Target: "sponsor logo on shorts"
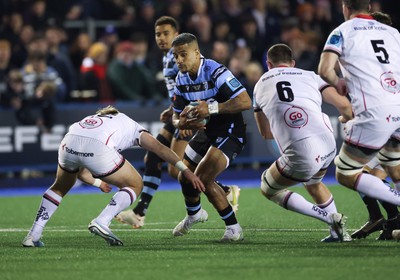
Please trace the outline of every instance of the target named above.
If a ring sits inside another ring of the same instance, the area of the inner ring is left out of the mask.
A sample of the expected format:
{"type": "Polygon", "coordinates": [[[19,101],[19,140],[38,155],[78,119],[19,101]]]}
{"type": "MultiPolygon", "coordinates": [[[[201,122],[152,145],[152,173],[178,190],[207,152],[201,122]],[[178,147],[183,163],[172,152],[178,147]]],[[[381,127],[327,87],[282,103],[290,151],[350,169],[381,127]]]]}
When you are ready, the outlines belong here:
{"type": "Polygon", "coordinates": [[[323,156],[318,155],[315,160],[316,160],[317,163],[321,161],[322,162],[324,161],[333,154],[335,153],[335,150],[331,152],[330,153],[323,156]]]}
{"type": "Polygon", "coordinates": [[[390,116],[386,117],[386,119],[388,123],[391,122],[399,122],[400,120],[400,116],[396,116],[388,115],[390,116]]]}
{"type": "Polygon", "coordinates": [[[289,127],[296,128],[300,128],[304,126],[308,123],[308,116],[307,114],[302,108],[294,106],[288,109],[287,109],[284,115],[284,118],[286,123],[289,127]]]}
{"type": "Polygon", "coordinates": [[[64,147],[67,153],[82,157],[93,157],[94,155],[94,153],[89,153],[76,151],[71,148],[69,148],[64,145],[63,144],[63,149],[64,151],[64,147]]]}

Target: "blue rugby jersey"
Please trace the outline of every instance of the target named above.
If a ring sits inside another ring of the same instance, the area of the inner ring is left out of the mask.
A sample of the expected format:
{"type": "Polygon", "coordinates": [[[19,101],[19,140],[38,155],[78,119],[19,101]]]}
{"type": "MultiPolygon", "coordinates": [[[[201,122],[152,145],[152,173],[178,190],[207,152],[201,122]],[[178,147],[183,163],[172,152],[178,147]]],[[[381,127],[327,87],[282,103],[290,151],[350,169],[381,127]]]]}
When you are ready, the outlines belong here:
{"type": "Polygon", "coordinates": [[[163,57],[163,73],[165,82],[168,92],[169,97],[172,102],[174,94],[175,79],[179,71],[178,66],[177,68],[176,62],[174,56],[172,52],[172,47],[163,57]]]}
{"type": "MultiPolygon", "coordinates": [[[[192,101],[203,100],[209,103],[215,101],[222,103],[240,94],[246,90],[233,74],[223,65],[211,59],[206,59],[202,57],[200,66],[196,80],[191,79],[188,73],[179,72],[176,78],[176,83],[174,91],[174,97],[173,108],[175,112],[179,113],[192,101]]],[[[223,136],[232,133],[241,137],[245,132],[245,124],[241,112],[233,114],[217,114],[211,116],[205,131],[208,136],[223,136]]]]}

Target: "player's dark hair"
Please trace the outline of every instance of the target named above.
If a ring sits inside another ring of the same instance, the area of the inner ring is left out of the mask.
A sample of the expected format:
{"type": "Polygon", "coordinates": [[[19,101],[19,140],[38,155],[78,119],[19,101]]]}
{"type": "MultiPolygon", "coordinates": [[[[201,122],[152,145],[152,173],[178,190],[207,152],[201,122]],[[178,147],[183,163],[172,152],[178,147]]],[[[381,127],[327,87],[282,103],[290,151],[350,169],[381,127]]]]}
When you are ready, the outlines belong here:
{"type": "Polygon", "coordinates": [[[285,44],[278,44],[274,45],[268,50],[267,55],[268,60],[273,64],[284,63],[290,63],[293,59],[293,54],[291,48],[285,44]]]}
{"type": "Polygon", "coordinates": [[[180,28],[180,27],[178,22],[173,18],[168,16],[163,16],[159,18],[158,18],[155,23],[154,27],[156,27],[162,25],[171,25],[178,33],[180,28]]]}
{"type": "Polygon", "coordinates": [[[174,38],[174,39],[172,43],[172,47],[179,46],[192,43],[193,42],[195,42],[197,45],[197,40],[196,36],[190,33],[183,33],[174,38]]]}
{"type": "Polygon", "coordinates": [[[343,4],[350,9],[354,11],[369,11],[369,8],[370,0],[342,0],[343,4]]]}
{"type": "Polygon", "coordinates": [[[390,15],[389,15],[385,13],[376,11],[376,12],[371,13],[371,16],[377,21],[384,24],[388,25],[392,25],[392,21],[390,15]]]}

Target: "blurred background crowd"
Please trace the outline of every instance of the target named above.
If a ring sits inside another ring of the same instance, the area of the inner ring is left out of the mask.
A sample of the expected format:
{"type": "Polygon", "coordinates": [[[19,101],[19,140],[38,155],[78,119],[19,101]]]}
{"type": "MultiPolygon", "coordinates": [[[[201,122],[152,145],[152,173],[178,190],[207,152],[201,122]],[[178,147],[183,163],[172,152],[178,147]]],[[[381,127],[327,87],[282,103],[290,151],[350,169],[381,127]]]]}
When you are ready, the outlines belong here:
{"type": "MultiPolygon", "coordinates": [[[[255,83],[266,69],[265,52],[273,43],[284,42],[293,48],[297,67],[316,71],[322,46],[331,30],[342,22],[341,0],[130,0],[0,0],[0,110],[14,110],[16,117],[21,124],[38,125],[43,133],[50,131],[54,123],[53,115],[58,104],[95,102],[108,103],[130,100],[144,104],[166,100],[167,94],[162,75],[162,54],[155,45],[154,34],[154,20],[163,15],[173,16],[181,24],[180,32],[191,32],[198,37],[202,54],[227,66],[241,81],[251,95],[255,83]]],[[[371,0],[372,10],[391,14],[394,27],[399,28],[399,0],[371,0]]]]}

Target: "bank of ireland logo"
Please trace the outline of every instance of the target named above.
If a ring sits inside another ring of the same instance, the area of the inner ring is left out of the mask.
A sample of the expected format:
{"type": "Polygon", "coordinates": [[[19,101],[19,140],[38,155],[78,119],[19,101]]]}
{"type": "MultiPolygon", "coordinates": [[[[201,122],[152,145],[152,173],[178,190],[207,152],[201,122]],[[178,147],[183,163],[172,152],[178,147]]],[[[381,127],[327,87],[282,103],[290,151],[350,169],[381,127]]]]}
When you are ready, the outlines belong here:
{"type": "Polygon", "coordinates": [[[82,128],[92,129],[100,126],[103,122],[104,121],[100,118],[96,116],[94,116],[86,118],[79,122],[79,123],[82,128]]]}
{"type": "Polygon", "coordinates": [[[294,106],[288,109],[287,109],[284,115],[284,118],[286,123],[289,127],[296,128],[300,128],[304,126],[308,123],[308,115],[302,108],[294,106]]]}
{"type": "Polygon", "coordinates": [[[383,89],[394,94],[398,93],[400,90],[400,85],[397,81],[395,76],[394,76],[393,72],[389,71],[382,74],[380,78],[381,86],[382,84],[383,89]]]}

